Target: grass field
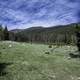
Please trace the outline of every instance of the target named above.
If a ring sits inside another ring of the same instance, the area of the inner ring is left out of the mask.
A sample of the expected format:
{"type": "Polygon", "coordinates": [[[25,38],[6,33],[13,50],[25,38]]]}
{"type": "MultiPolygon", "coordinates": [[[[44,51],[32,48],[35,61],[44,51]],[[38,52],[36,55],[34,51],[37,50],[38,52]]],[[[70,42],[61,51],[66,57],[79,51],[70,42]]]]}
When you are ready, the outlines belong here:
{"type": "Polygon", "coordinates": [[[78,59],[72,58],[68,58],[68,54],[71,52],[74,52],[78,49],[74,46],[64,46],[55,48],[55,46],[53,46],[54,50],[52,52],[50,48],[48,48],[48,45],[38,44],[21,43],[8,41],[4,42],[5,41],[1,41],[0,44],[0,80],[80,80],[80,59],[76,58],[78,59]],[[45,52],[50,52],[50,54],[45,54],[45,52]]]}

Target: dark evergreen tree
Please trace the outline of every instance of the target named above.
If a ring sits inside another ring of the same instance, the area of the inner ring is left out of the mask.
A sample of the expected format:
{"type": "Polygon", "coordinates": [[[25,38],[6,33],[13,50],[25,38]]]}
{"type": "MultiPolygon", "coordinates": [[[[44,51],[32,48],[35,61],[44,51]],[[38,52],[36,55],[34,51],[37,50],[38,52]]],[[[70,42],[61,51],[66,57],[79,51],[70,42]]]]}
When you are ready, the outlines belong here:
{"type": "Polygon", "coordinates": [[[4,36],[3,32],[3,28],[1,24],[0,27],[0,40],[3,40],[4,36]]]}
{"type": "Polygon", "coordinates": [[[9,40],[9,32],[7,28],[7,25],[4,30],[4,40],[9,40]]]}
{"type": "Polygon", "coordinates": [[[76,25],[76,33],[77,41],[77,45],[79,53],[80,53],[80,26],[76,25]]]}

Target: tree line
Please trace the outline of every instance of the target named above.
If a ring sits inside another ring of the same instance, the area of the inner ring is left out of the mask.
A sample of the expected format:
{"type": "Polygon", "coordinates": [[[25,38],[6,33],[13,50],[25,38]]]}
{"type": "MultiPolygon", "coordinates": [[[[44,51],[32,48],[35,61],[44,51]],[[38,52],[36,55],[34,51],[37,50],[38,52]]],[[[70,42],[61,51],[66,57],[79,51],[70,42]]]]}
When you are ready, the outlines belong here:
{"type": "Polygon", "coordinates": [[[0,40],[9,40],[9,32],[7,28],[7,27],[6,25],[4,29],[1,24],[0,26],[0,40]]]}
{"type": "MultiPolygon", "coordinates": [[[[7,25],[4,29],[1,24],[0,26],[0,40],[7,40],[16,41],[23,42],[38,43],[47,43],[62,44],[73,44],[77,43],[77,38],[76,31],[77,30],[80,30],[75,27],[80,27],[80,24],[70,24],[72,25],[60,26],[56,27],[44,28],[39,27],[35,28],[26,29],[22,31],[12,32],[13,31],[8,31],[7,27],[7,25]]],[[[78,32],[80,31],[77,31],[78,32]]]]}
{"type": "Polygon", "coordinates": [[[76,26],[80,27],[80,25],[72,24],[71,25],[63,26],[54,27],[46,28],[37,28],[39,27],[35,28],[33,27],[29,29],[26,29],[22,31],[15,33],[13,34],[15,34],[14,39],[16,41],[25,42],[36,43],[40,43],[55,44],[75,44],[77,41],[76,30],[76,26]]]}

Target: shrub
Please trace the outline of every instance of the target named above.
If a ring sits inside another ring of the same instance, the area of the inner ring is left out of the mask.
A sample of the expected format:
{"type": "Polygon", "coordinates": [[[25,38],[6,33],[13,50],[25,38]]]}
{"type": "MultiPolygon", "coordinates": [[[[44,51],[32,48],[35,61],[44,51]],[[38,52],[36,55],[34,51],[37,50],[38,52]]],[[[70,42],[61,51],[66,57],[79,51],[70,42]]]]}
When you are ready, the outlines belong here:
{"type": "Polygon", "coordinates": [[[6,49],[4,46],[3,49],[6,49]]]}
{"type": "Polygon", "coordinates": [[[1,51],[0,54],[2,53],[1,51]]]}
{"type": "Polygon", "coordinates": [[[52,48],[52,45],[49,45],[49,48],[52,48]]]}
{"type": "Polygon", "coordinates": [[[80,58],[80,55],[78,54],[69,53],[70,57],[73,58],[80,58]]]}
{"type": "Polygon", "coordinates": [[[45,54],[50,54],[50,52],[45,52],[45,54]]]}

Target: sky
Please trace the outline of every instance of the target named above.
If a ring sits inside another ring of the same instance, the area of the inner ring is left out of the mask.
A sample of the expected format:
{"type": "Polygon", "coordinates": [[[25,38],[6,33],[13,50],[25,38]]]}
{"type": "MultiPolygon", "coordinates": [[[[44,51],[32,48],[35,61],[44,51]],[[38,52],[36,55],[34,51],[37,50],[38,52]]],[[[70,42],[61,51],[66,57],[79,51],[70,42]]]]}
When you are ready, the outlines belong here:
{"type": "Polygon", "coordinates": [[[8,29],[15,29],[19,28],[20,29],[32,27],[38,26],[42,26],[46,27],[58,25],[64,25],[72,23],[80,22],[80,0],[0,0],[0,24],[2,24],[4,26],[8,26],[8,29]]]}

